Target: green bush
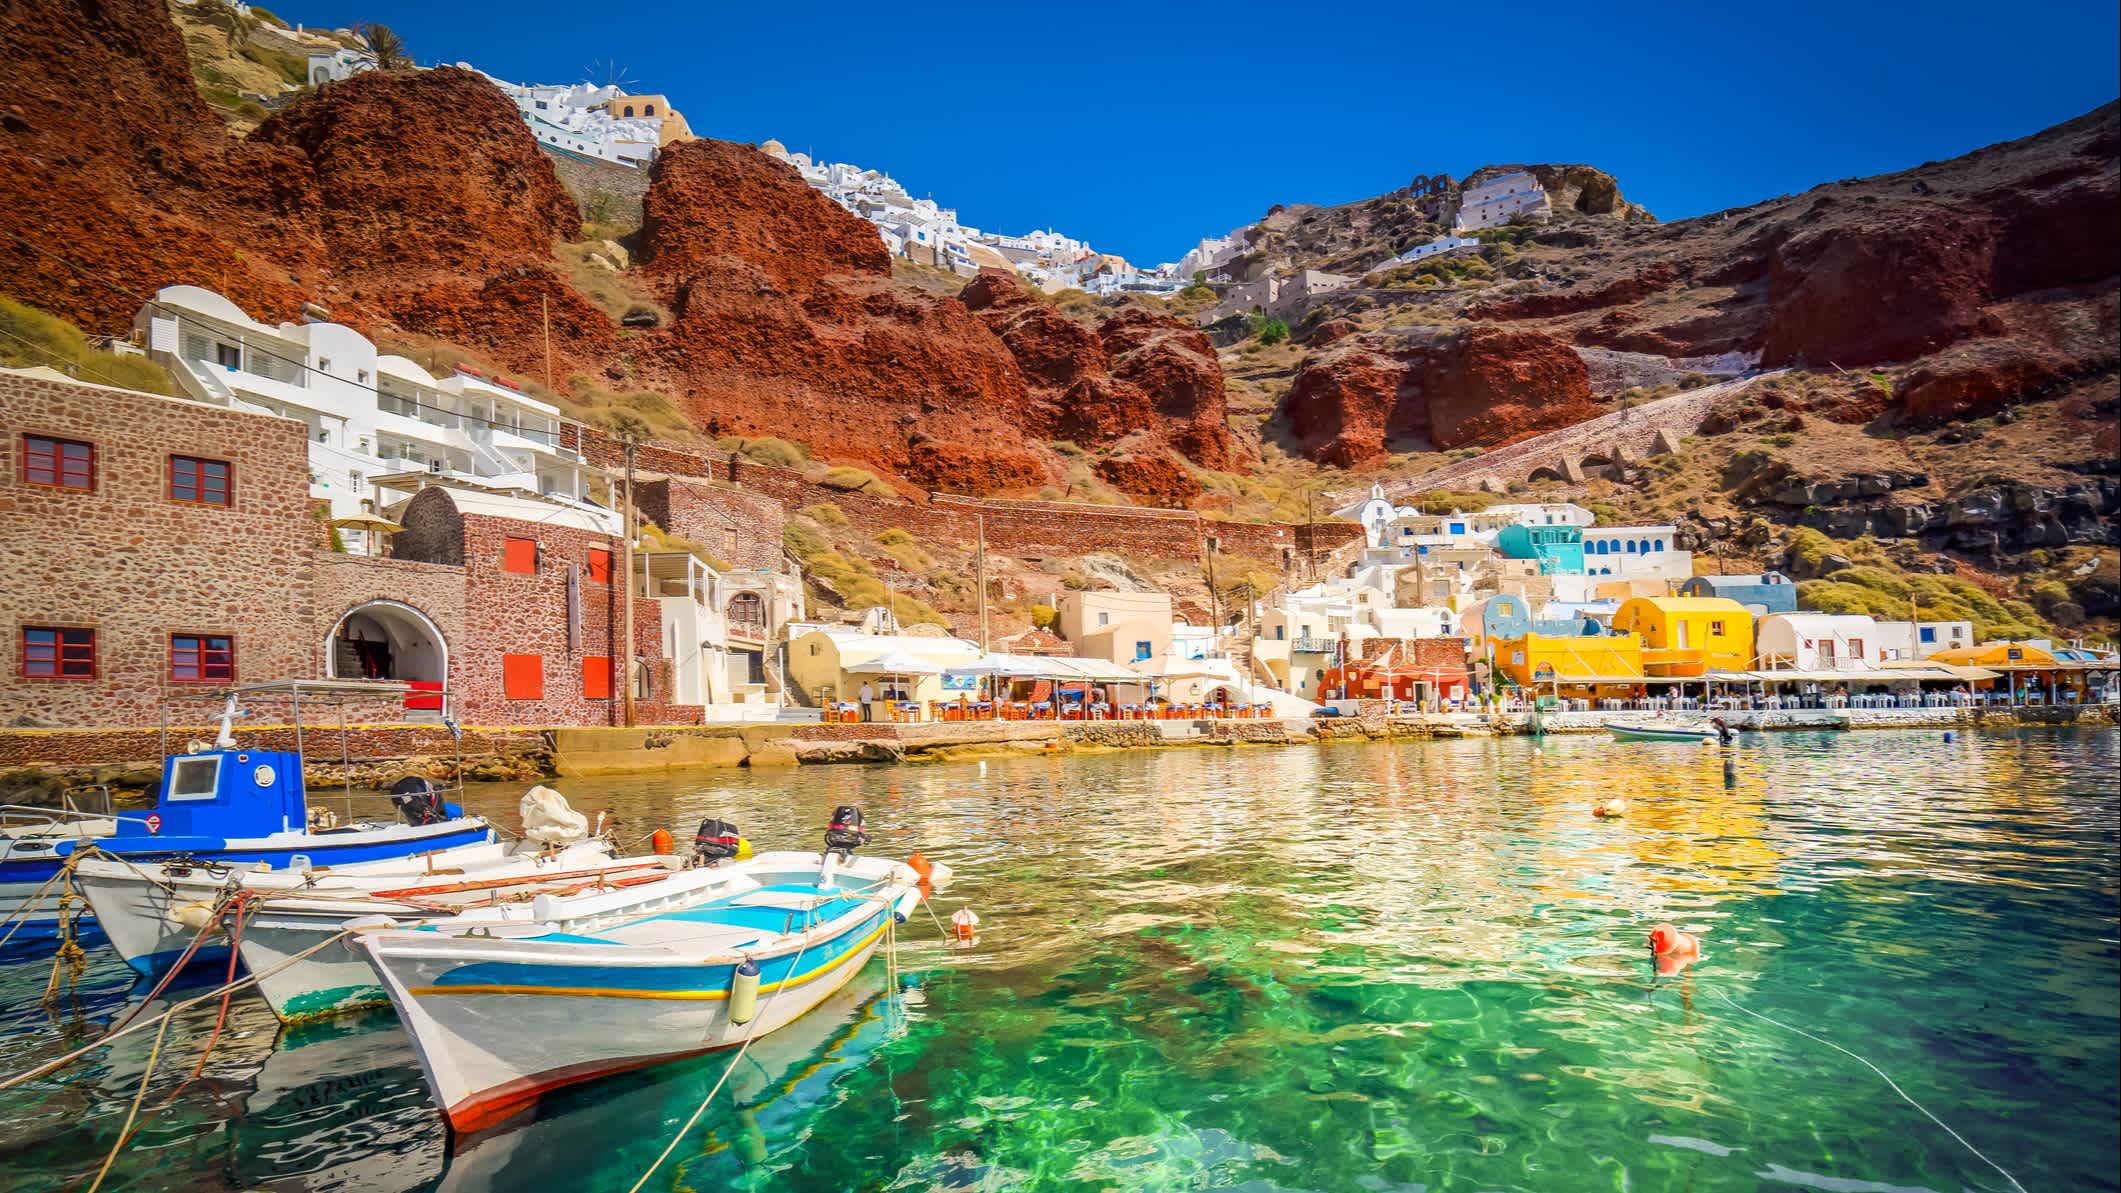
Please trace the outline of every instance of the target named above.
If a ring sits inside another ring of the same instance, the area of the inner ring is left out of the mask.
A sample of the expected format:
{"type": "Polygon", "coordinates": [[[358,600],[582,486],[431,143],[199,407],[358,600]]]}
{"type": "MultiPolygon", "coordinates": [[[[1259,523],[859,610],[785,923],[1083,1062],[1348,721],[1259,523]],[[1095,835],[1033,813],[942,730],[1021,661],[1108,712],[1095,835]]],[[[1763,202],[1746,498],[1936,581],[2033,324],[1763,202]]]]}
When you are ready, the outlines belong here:
{"type": "Polygon", "coordinates": [[[890,527],[873,536],[876,543],[885,547],[895,546],[916,545],[916,541],[912,535],[904,529],[896,527],[890,527]]]}
{"type": "Polygon", "coordinates": [[[1291,332],[1286,321],[1255,313],[1250,322],[1250,330],[1253,337],[1263,346],[1272,346],[1287,341],[1291,332]]]}
{"type": "Polygon", "coordinates": [[[837,505],[827,502],[819,502],[804,506],[798,512],[799,516],[807,517],[821,525],[843,527],[848,525],[848,519],[837,505]]]}
{"type": "Polygon", "coordinates": [[[829,549],[829,545],[816,531],[798,522],[786,522],[784,526],[784,546],[788,552],[809,567],[813,559],[829,549]]]}
{"type": "Polygon", "coordinates": [[[777,437],[746,438],[741,436],[726,436],[716,440],[716,446],[760,463],[788,469],[799,469],[809,462],[809,454],[806,448],[777,437]]]}
{"type": "Polygon", "coordinates": [[[166,395],[178,392],[166,371],[147,357],[106,353],[91,346],[83,332],[67,321],[0,294],[0,367],[49,367],[91,383],[166,395]]]}
{"type": "Polygon", "coordinates": [[[830,469],[819,479],[819,483],[829,488],[852,492],[856,491],[884,497],[896,497],[896,491],[869,472],[849,466],[837,466],[830,469]]]}
{"type": "Polygon", "coordinates": [[[260,6],[250,5],[249,10],[250,16],[255,20],[281,28],[289,28],[288,23],[273,12],[260,6]]]}

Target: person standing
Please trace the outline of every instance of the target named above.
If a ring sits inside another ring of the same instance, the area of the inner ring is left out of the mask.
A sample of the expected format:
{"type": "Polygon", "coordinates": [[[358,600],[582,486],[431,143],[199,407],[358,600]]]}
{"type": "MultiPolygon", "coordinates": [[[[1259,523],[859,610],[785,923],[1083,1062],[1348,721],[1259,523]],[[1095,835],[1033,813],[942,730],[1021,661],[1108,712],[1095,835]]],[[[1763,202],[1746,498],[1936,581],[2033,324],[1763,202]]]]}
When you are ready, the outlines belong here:
{"type": "Polygon", "coordinates": [[[865,680],[858,692],[858,701],[861,711],[861,721],[866,722],[872,721],[873,716],[872,706],[875,696],[875,691],[871,684],[865,680]]]}

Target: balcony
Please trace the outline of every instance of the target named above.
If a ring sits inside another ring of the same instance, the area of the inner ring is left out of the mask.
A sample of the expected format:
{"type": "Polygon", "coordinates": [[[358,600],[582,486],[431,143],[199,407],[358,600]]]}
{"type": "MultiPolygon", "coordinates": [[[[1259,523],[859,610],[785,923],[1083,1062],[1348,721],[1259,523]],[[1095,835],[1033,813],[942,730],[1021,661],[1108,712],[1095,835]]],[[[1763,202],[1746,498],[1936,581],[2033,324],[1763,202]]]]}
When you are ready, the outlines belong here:
{"type": "Polygon", "coordinates": [[[1322,637],[1299,636],[1294,642],[1293,650],[1298,653],[1329,653],[1334,650],[1336,640],[1322,637]]]}

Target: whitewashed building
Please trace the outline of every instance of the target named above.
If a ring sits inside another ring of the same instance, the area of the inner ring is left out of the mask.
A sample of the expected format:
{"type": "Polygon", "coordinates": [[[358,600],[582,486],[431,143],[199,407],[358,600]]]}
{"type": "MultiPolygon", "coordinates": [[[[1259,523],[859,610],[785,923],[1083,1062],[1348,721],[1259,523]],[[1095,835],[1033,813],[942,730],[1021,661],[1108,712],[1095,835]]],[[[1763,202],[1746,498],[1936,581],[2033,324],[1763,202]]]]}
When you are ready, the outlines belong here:
{"type": "Polygon", "coordinates": [[[1775,613],[1758,619],[1754,647],[1761,670],[1824,671],[1877,671],[1883,659],[1878,625],[1871,616],[1815,613],[1775,613]]]}
{"type": "Polygon", "coordinates": [[[135,317],[136,334],[189,397],[208,403],[291,418],[308,426],[312,495],[329,501],[334,518],[373,512],[389,500],[381,491],[403,494],[435,476],[499,492],[521,492],[569,505],[610,534],[621,530],[616,513],[587,499],[587,479],[593,471],[574,449],[561,446],[561,419],[558,408],[526,395],[511,382],[458,367],[439,378],[406,357],[385,354],[353,328],[323,320],[272,325],[253,320],[229,299],[201,287],[165,286],[135,317]]]}
{"type": "Polygon", "coordinates": [[[1676,527],[1671,525],[1621,527],[1586,527],[1582,533],[1585,576],[1621,579],[1685,580],[1693,576],[1693,553],[1676,547],[1676,527]]]}
{"type": "Polygon", "coordinates": [[[1506,224],[1521,214],[1533,218],[1551,215],[1551,202],[1543,186],[1528,171],[1516,170],[1462,190],[1460,207],[1453,230],[1459,233],[1506,224]]]}
{"type": "Polygon", "coordinates": [[[1876,631],[1881,657],[1890,660],[1925,659],[1943,650],[1967,648],[1975,645],[1973,626],[1970,621],[1927,621],[1897,620],[1877,622],[1876,631]]]}

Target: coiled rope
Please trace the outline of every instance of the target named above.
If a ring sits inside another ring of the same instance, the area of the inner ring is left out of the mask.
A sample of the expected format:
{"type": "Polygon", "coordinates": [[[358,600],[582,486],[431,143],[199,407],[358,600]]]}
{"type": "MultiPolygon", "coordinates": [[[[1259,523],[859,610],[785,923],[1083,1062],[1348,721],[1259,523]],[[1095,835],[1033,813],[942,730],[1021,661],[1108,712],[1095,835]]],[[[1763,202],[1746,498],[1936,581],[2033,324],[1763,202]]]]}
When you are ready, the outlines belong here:
{"type": "Polygon", "coordinates": [[[1901,1098],[1916,1109],[1974,1155],[1996,1171],[2019,1193],[2026,1193],[2024,1186],[2010,1173],[1981,1151],[1905,1091],[1890,1075],[1866,1058],[1838,1044],[1740,1005],[1718,988],[1713,988],[1715,993],[1733,1009],[1833,1049],[1857,1061],[1878,1075],[1901,1098]]]}

